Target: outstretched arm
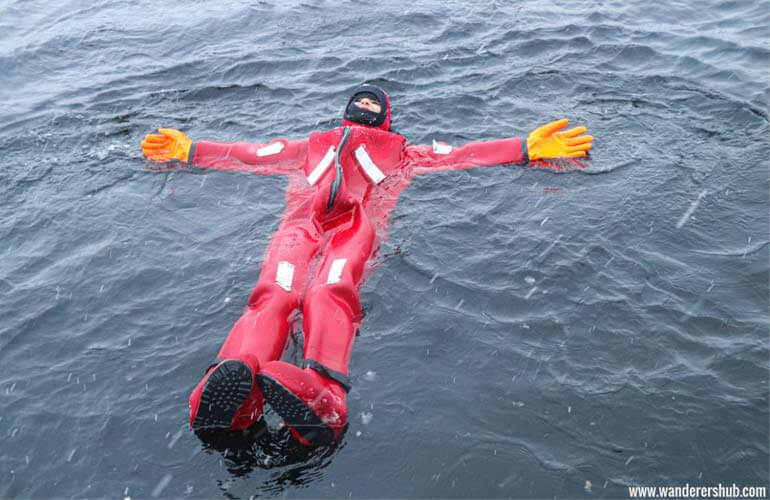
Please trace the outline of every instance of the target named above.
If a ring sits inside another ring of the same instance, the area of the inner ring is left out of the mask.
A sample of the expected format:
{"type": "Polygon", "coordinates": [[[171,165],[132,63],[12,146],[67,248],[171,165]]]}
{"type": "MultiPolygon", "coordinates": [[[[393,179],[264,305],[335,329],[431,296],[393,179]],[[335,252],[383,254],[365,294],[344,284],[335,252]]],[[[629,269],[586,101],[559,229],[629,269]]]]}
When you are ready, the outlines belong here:
{"type": "Polygon", "coordinates": [[[465,169],[474,167],[516,163],[522,163],[543,158],[583,157],[592,146],[593,137],[585,134],[587,128],[580,126],[561,132],[568,124],[568,119],[561,119],[536,129],[525,138],[515,137],[509,139],[481,142],[472,142],[459,147],[453,147],[446,144],[434,142],[432,147],[427,145],[407,145],[407,154],[417,174],[445,170],[465,169]]]}
{"type": "Polygon", "coordinates": [[[141,144],[145,156],[151,161],[166,162],[175,159],[188,164],[204,168],[269,174],[278,173],[287,173],[300,167],[305,160],[307,149],[307,140],[293,141],[278,139],[263,145],[243,142],[227,143],[208,141],[200,141],[194,142],[182,132],[174,129],[159,129],[160,134],[149,134],[141,144]]]}

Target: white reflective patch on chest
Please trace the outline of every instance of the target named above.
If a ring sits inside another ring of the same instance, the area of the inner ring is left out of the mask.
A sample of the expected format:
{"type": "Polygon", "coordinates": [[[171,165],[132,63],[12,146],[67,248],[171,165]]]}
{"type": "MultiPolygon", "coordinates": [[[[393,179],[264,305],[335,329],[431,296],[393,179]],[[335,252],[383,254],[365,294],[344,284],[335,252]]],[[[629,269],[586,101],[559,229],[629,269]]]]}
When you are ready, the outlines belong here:
{"type": "Polygon", "coordinates": [[[375,184],[377,184],[386,178],[385,174],[376,166],[367,153],[363,144],[362,144],[354,152],[356,158],[366,174],[375,184]]]}
{"type": "Polygon", "coordinates": [[[329,273],[327,280],[327,284],[333,284],[338,283],[341,279],[343,270],[347,260],[345,257],[340,259],[335,259],[332,264],[329,273]]]}
{"type": "Polygon", "coordinates": [[[258,157],[271,156],[280,153],[284,148],[284,143],[279,141],[280,142],[275,142],[263,147],[259,148],[256,153],[258,157]]]}
{"type": "Polygon", "coordinates": [[[334,158],[335,154],[335,149],[332,145],[327,152],[310,174],[307,178],[308,181],[311,186],[315,184],[318,180],[328,168],[331,164],[334,158]]]}
{"type": "Polygon", "coordinates": [[[294,269],[294,265],[288,262],[284,261],[279,261],[275,281],[282,288],[289,293],[291,291],[293,279],[294,269]]]}
{"type": "Polygon", "coordinates": [[[433,150],[434,154],[449,155],[453,149],[451,145],[433,140],[433,150]]]}

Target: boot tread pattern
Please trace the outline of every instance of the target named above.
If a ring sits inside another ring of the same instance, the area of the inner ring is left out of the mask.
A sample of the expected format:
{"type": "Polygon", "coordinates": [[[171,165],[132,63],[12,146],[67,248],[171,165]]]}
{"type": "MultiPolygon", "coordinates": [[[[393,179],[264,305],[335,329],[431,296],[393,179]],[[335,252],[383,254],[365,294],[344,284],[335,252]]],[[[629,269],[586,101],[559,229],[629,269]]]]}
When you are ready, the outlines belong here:
{"type": "Polygon", "coordinates": [[[269,375],[259,374],[257,378],[257,382],[266,400],[277,414],[282,417],[287,425],[295,430],[305,439],[313,444],[323,444],[333,441],[334,434],[331,428],[325,423],[308,407],[306,403],[269,375]]]}
{"type": "Polygon", "coordinates": [[[203,389],[198,410],[192,425],[193,430],[197,431],[202,430],[225,429],[229,428],[237,410],[247,399],[252,389],[253,379],[250,369],[242,362],[238,360],[229,360],[220,364],[210,375],[203,389]]]}

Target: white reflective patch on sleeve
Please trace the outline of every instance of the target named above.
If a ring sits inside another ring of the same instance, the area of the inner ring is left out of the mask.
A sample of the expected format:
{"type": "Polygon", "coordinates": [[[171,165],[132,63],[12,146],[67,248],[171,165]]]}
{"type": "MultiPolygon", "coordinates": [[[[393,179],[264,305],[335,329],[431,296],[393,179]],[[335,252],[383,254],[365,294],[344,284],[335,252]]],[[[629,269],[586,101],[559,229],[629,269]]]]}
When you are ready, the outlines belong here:
{"type": "Polygon", "coordinates": [[[307,179],[310,185],[314,185],[323,174],[328,168],[331,164],[334,158],[336,152],[332,145],[327,152],[310,174],[307,179]]]}
{"type": "Polygon", "coordinates": [[[284,148],[284,143],[279,141],[278,142],[274,142],[268,145],[258,149],[256,153],[258,157],[271,156],[280,153],[284,148]]]}
{"type": "Polygon", "coordinates": [[[275,280],[278,285],[282,287],[285,291],[290,292],[292,286],[294,270],[294,265],[288,262],[284,261],[279,261],[275,280]]]}
{"type": "Polygon", "coordinates": [[[345,257],[340,259],[335,259],[332,264],[329,273],[327,280],[327,284],[333,284],[338,283],[341,279],[342,273],[347,260],[345,257]]]}
{"type": "Polygon", "coordinates": [[[366,151],[362,143],[354,152],[357,160],[369,178],[376,184],[382,181],[385,177],[385,175],[373,162],[366,151]]]}
{"type": "Polygon", "coordinates": [[[438,154],[445,155],[450,154],[452,150],[452,146],[442,142],[438,142],[435,140],[433,140],[433,150],[434,154],[438,154]]]}

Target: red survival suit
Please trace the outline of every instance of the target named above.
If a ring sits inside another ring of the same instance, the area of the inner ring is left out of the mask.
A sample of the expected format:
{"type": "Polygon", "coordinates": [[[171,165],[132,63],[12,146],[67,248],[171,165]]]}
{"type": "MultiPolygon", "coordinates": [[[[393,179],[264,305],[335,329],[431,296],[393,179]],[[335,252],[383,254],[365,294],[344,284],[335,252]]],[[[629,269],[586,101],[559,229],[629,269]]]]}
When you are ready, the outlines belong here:
{"type": "Polygon", "coordinates": [[[387,95],[378,87],[364,86],[384,98],[386,118],[378,127],[343,121],[343,127],[311,134],[307,140],[278,139],[264,145],[199,141],[190,150],[188,163],[205,168],[287,175],[286,208],[280,224],[266,250],[258,282],[249,299],[246,310],[230,332],[215,361],[190,397],[191,425],[196,431],[211,428],[244,429],[261,417],[265,399],[284,420],[294,436],[305,444],[319,444],[337,438],[344,428],[347,414],[348,363],[356,330],[360,323],[361,307],[358,294],[367,263],[387,234],[387,219],[400,194],[416,174],[441,170],[524,162],[527,158],[520,138],[471,143],[454,148],[445,144],[410,145],[402,135],[390,131],[390,104],[387,95]],[[290,332],[292,312],[302,310],[304,342],[304,363],[301,368],[280,360],[290,332]]]}

